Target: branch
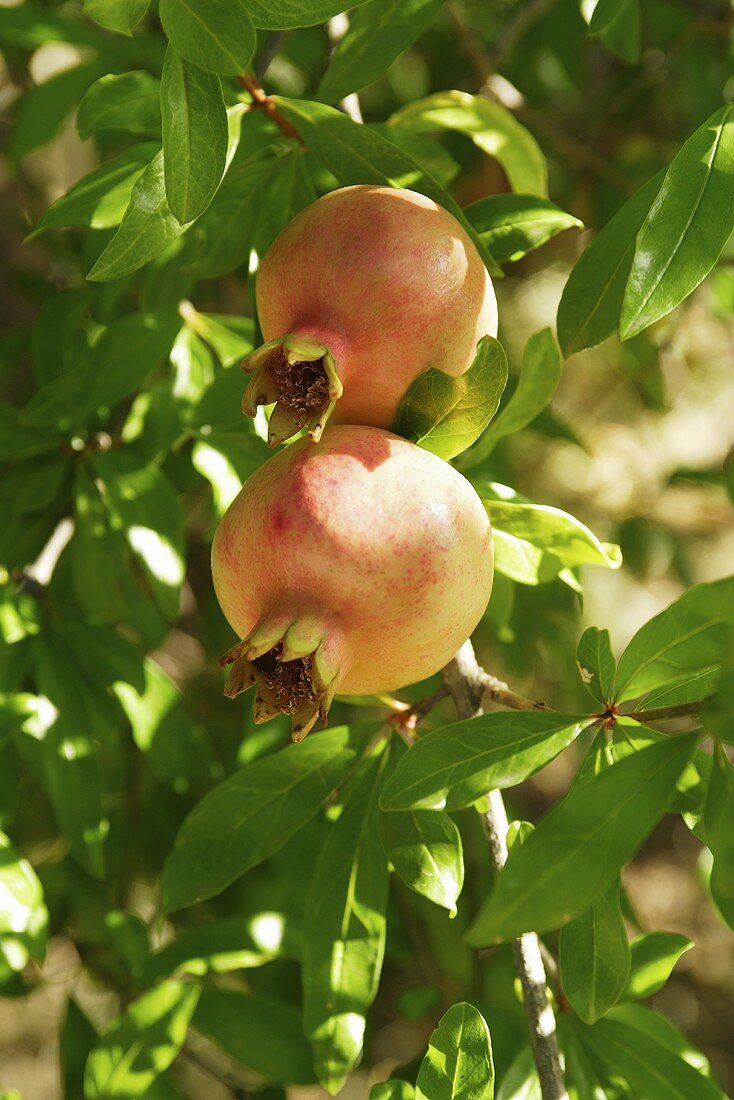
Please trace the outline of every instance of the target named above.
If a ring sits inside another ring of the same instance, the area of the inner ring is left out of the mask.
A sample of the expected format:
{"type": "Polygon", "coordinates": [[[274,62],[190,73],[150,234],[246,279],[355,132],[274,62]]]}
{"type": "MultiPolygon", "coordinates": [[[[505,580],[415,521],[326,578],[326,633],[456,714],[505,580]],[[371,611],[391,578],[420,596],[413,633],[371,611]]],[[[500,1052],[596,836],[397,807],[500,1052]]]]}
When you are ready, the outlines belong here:
{"type": "Polygon", "coordinates": [[[619,717],[627,717],[643,723],[653,721],[658,721],[683,718],[695,718],[713,696],[709,696],[701,700],[661,707],[648,710],[633,711],[627,714],[620,714],[619,717]]]}
{"type": "Polygon", "coordinates": [[[289,121],[279,113],[271,97],[266,94],[256,76],[249,74],[243,74],[236,77],[237,82],[251,95],[252,99],[249,109],[260,109],[289,137],[303,144],[299,134],[289,121]]]}
{"type": "MultiPolygon", "coordinates": [[[[512,944],[515,964],[523,990],[524,1007],[528,1022],[533,1055],[541,1087],[542,1100],[568,1100],[556,1034],[555,1017],[549,1001],[546,976],[538,938],[535,933],[525,933],[512,944]]],[[[458,716],[463,719],[482,713],[486,697],[517,709],[545,709],[545,704],[523,699],[489,674],[478,665],[471,642],[467,640],[444,671],[444,680],[455,701],[458,716]]],[[[493,790],[488,793],[489,807],[482,819],[491,865],[496,876],[506,862],[508,820],[501,791],[493,790]]]]}

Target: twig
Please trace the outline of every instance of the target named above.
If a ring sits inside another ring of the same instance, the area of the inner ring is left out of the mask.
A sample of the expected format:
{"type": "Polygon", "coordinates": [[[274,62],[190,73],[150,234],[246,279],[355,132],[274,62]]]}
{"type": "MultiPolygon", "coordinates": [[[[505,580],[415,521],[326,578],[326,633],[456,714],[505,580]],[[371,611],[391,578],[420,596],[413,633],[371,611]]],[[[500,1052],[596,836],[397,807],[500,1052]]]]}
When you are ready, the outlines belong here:
{"type": "Polygon", "coordinates": [[[710,696],[701,700],[645,710],[633,711],[627,714],[622,714],[618,717],[627,717],[643,723],[653,721],[658,721],[682,718],[694,718],[709,701],[710,696]]]}
{"type": "MultiPolygon", "coordinates": [[[[349,18],[346,12],[341,12],[327,21],[327,33],[332,53],[349,29],[349,18]]],[[[362,123],[363,119],[358,94],[354,92],[344,97],[340,102],[341,109],[355,122],[362,123]]]]}
{"type": "MultiPolygon", "coordinates": [[[[535,933],[526,933],[513,942],[512,946],[515,963],[522,987],[525,1011],[528,1022],[532,1049],[541,1089],[542,1100],[568,1100],[556,1033],[555,1018],[548,996],[547,980],[538,938],[535,933]]],[[[467,641],[444,671],[444,680],[455,701],[459,718],[469,718],[483,712],[482,702],[487,692],[487,680],[494,680],[478,665],[471,642],[467,641]]],[[[508,820],[501,791],[493,790],[488,793],[489,809],[481,815],[491,865],[495,874],[499,873],[506,862],[508,820]]],[[[520,709],[532,709],[537,705],[524,699],[520,709]]],[[[507,689],[512,698],[523,699],[507,689]]],[[[506,689],[500,680],[496,683],[506,689]]]]}
{"type": "Polygon", "coordinates": [[[288,136],[303,144],[299,134],[289,121],[279,113],[272,98],[265,93],[257,77],[251,74],[243,74],[235,77],[242,88],[248,91],[252,98],[250,109],[260,109],[288,136]]]}

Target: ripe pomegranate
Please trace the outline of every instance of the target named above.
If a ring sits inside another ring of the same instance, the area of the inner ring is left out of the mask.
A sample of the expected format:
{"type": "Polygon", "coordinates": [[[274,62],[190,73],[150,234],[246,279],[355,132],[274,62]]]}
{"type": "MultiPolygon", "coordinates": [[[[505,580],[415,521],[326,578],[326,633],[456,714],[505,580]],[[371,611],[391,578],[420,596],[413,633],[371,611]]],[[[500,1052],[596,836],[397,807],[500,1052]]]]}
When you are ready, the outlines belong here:
{"type": "Polygon", "coordinates": [[[327,421],[391,428],[401,398],[416,376],[432,367],[459,376],[471,366],[478,341],[486,334],[497,335],[497,308],[491,280],[471,239],[451,214],[431,200],[410,190],[363,184],[332,191],[299,213],[275,240],[261,262],[256,287],[258,315],[265,342],[241,364],[252,376],[243,400],[243,411],[254,417],[258,405],[276,403],[269,424],[269,443],[274,446],[307,427],[311,439],[318,440],[327,421]]]}
{"type": "Polygon", "coordinates": [[[282,450],[251,475],[219,524],[212,549],[212,570],[216,595],[227,619],[241,639],[220,661],[231,667],[224,694],[234,697],[255,683],[254,720],[261,723],[281,712],[292,715],[293,740],[304,738],[320,714],[324,722],[334,694],[375,694],[396,689],[429,676],[446,664],[477,624],[487,604],[492,586],[493,558],[489,519],[470,482],[440,458],[384,430],[361,426],[329,427],[317,448],[305,438],[282,450]]]}

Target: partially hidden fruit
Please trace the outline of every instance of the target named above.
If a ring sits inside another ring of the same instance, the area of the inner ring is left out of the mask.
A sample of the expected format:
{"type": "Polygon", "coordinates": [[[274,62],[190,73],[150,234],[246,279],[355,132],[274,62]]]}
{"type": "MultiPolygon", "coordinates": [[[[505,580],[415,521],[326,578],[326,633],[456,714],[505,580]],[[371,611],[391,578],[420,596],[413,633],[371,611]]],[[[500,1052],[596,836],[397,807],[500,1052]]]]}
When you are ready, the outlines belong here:
{"type": "Polygon", "coordinates": [[[489,519],[479,498],[467,480],[443,460],[384,430],[361,426],[329,427],[318,447],[303,438],[275,455],[251,476],[219,524],[212,548],[212,571],[217,598],[228,621],[241,639],[220,662],[231,666],[224,694],[233,697],[255,684],[254,718],[259,723],[281,713],[291,714],[294,740],[304,737],[320,715],[324,721],[334,694],[375,694],[393,690],[430,676],[446,664],[477,624],[487,604],[492,586],[493,558],[489,519]]]}
{"type": "Polygon", "coordinates": [[[254,416],[259,405],[276,403],[269,424],[269,444],[276,445],[306,427],[312,439],[318,440],[327,421],[391,428],[400,400],[415,377],[432,367],[459,376],[471,366],[479,339],[497,332],[496,302],[491,280],[472,240],[451,213],[424,196],[406,189],[359,185],[330,192],[299,213],[270,246],[259,268],[256,286],[257,311],[265,343],[245,360],[242,368],[253,375],[243,399],[243,411],[254,416]]]}

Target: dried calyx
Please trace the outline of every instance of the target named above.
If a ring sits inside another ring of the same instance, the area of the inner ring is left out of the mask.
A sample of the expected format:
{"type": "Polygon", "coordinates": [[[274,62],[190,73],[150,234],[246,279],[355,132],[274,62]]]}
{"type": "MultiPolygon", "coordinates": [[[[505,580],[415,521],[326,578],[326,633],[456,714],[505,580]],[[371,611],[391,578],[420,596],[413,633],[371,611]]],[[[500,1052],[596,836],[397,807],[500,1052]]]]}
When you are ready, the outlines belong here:
{"type": "Polygon", "coordinates": [[[251,416],[255,415],[258,406],[274,404],[269,423],[268,444],[275,447],[306,427],[312,440],[318,441],[343,390],[332,356],[325,346],[306,337],[291,334],[282,339],[272,341],[259,348],[242,362],[242,369],[252,375],[243,398],[243,412],[251,416]]]}
{"type": "Polygon", "coordinates": [[[337,677],[326,661],[321,640],[314,641],[313,632],[293,624],[272,644],[273,632],[266,626],[259,625],[250,634],[220,658],[220,666],[231,666],[223,693],[231,699],[255,685],[253,711],[255,723],[263,723],[280,714],[290,715],[292,720],[292,739],[299,742],[310,732],[319,717],[325,725],[336,687],[337,677]],[[304,646],[311,649],[303,653],[304,646]]]}

